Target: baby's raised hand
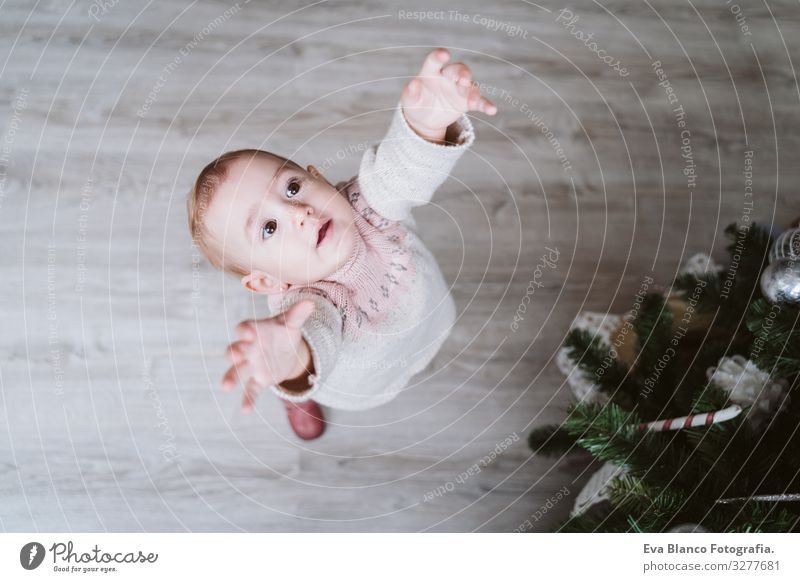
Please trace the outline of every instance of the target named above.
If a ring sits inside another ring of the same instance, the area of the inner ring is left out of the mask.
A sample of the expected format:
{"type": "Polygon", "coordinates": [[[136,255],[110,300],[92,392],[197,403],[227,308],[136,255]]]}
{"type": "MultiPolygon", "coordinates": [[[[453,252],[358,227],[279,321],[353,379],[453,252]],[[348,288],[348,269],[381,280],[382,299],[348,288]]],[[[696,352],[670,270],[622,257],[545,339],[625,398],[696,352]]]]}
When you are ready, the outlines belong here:
{"type": "Polygon", "coordinates": [[[461,62],[443,66],[451,58],[448,50],[441,47],[428,54],[418,75],[405,86],[401,96],[401,104],[406,120],[415,132],[428,141],[442,143],[444,139],[447,127],[460,118],[462,114],[471,111],[477,111],[492,115],[496,114],[497,108],[488,100],[481,96],[479,88],[473,83],[470,69],[461,62]]]}
{"type": "Polygon", "coordinates": [[[256,397],[263,389],[300,376],[306,372],[311,362],[311,353],[301,333],[301,327],[314,310],[313,302],[306,300],[297,303],[284,313],[274,317],[258,320],[246,320],[238,324],[236,331],[240,339],[229,345],[226,351],[226,359],[233,364],[223,376],[223,389],[228,393],[237,385],[237,378],[246,385],[242,408],[246,413],[252,409],[256,397]]]}

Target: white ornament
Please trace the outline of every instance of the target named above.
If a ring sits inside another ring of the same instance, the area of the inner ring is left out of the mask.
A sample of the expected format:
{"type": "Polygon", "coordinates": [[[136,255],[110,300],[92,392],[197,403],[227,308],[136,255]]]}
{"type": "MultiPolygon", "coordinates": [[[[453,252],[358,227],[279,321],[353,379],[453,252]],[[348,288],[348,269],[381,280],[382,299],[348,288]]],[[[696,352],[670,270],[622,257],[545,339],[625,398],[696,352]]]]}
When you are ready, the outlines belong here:
{"type": "Polygon", "coordinates": [[[750,407],[748,415],[757,429],[763,422],[771,418],[786,406],[786,385],[782,382],[773,382],[768,374],[760,369],[751,361],[740,355],[735,355],[731,357],[722,357],[717,367],[708,368],[706,374],[709,380],[719,387],[728,392],[730,401],[745,407],[750,407]]]}
{"type": "MultiPolygon", "coordinates": [[[[578,401],[589,402],[604,402],[608,400],[607,396],[600,391],[598,386],[586,377],[585,373],[577,367],[576,363],[572,361],[568,354],[568,349],[561,347],[556,354],[556,363],[558,368],[567,378],[567,382],[578,401]]],[[[606,345],[611,345],[611,335],[620,325],[623,319],[620,315],[587,311],[578,314],[569,329],[581,329],[595,335],[606,345]]]]}
{"type": "Polygon", "coordinates": [[[611,463],[606,463],[596,472],[595,472],[577,496],[572,510],[570,516],[574,517],[583,513],[596,504],[609,499],[608,490],[610,482],[617,477],[625,474],[624,470],[620,467],[611,463]]]}
{"type": "Polygon", "coordinates": [[[723,267],[714,261],[709,255],[702,253],[698,253],[688,259],[680,270],[680,274],[702,275],[708,272],[719,272],[723,270],[723,267]]]}

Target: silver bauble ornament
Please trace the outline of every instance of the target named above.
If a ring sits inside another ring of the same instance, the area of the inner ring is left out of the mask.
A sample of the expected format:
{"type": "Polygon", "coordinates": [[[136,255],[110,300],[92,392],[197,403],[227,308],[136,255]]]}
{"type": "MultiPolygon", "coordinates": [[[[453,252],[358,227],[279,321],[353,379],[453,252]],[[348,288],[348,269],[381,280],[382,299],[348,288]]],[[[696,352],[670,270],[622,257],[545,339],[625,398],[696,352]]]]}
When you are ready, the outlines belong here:
{"type": "Polygon", "coordinates": [[[800,259],[800,229],[796,228],[792,228],[787,230],[780,234],[773,244],[769,256],[770,264],[781,259],[791,259],[796,260],[800,259]]]}
{"type": "Polygon", "coordinates": [[[800,303],[800,261],[785,259],[775,259],[764,270],[761,277],[761,289],[765,297],[772,303],[795,304],[800,303]]]}

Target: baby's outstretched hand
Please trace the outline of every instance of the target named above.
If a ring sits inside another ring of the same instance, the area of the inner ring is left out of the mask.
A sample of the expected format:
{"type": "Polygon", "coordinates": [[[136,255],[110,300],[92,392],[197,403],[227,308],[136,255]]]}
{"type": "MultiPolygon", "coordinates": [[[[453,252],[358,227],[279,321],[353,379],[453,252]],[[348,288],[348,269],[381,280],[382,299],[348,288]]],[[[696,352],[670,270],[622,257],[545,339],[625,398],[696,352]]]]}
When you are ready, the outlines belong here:
{"type": "Polygon", "coordinates": [[[497,108],[487,99],[481,96],[479,88],[473,83],[470,69],[461,62],[443,66],[451,58],[448,50],[441,47],[428,54],[418,75],[405,86],[401,96],[401,104],[406,120],[415,132],[426,140],[439,143],[443,142],[447,127],[460,118],[462,114],[471,111],[477,111],[492,115],[496,114],[497,108]]]}
{"type": "Polygon", "coordinates": [[[223,388],[227,393],[234,389],[238,380],[244,383],[245,391],[242,407],[243,411],[249,412],[253,407],[256,396],[265,388],[296,378],[307,372],[311,362],[311,353],[302,335],[301,328],[314,309],[313,302],[306,300],[297,303],[285,312],[277,316],[259,320],[246,320],[238,324],[236,331],[240,339],[229,345],[226,351],[226,358],[232,365],[223,377],[223,388]]]}

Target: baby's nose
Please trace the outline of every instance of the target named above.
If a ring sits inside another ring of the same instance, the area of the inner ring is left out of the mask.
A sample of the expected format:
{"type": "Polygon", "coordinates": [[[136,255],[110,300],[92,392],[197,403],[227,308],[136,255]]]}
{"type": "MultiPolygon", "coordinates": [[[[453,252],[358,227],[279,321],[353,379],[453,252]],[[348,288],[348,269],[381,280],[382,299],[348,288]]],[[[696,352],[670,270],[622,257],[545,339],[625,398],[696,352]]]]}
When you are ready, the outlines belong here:
{"type": "Polygon", "coordinates": [[[294,214],[294,218],[296,226],[300,228],[304,226],[308,215],[313,214],[313,207],[303,204],[295,204],[292,210],[294,214]]]}

